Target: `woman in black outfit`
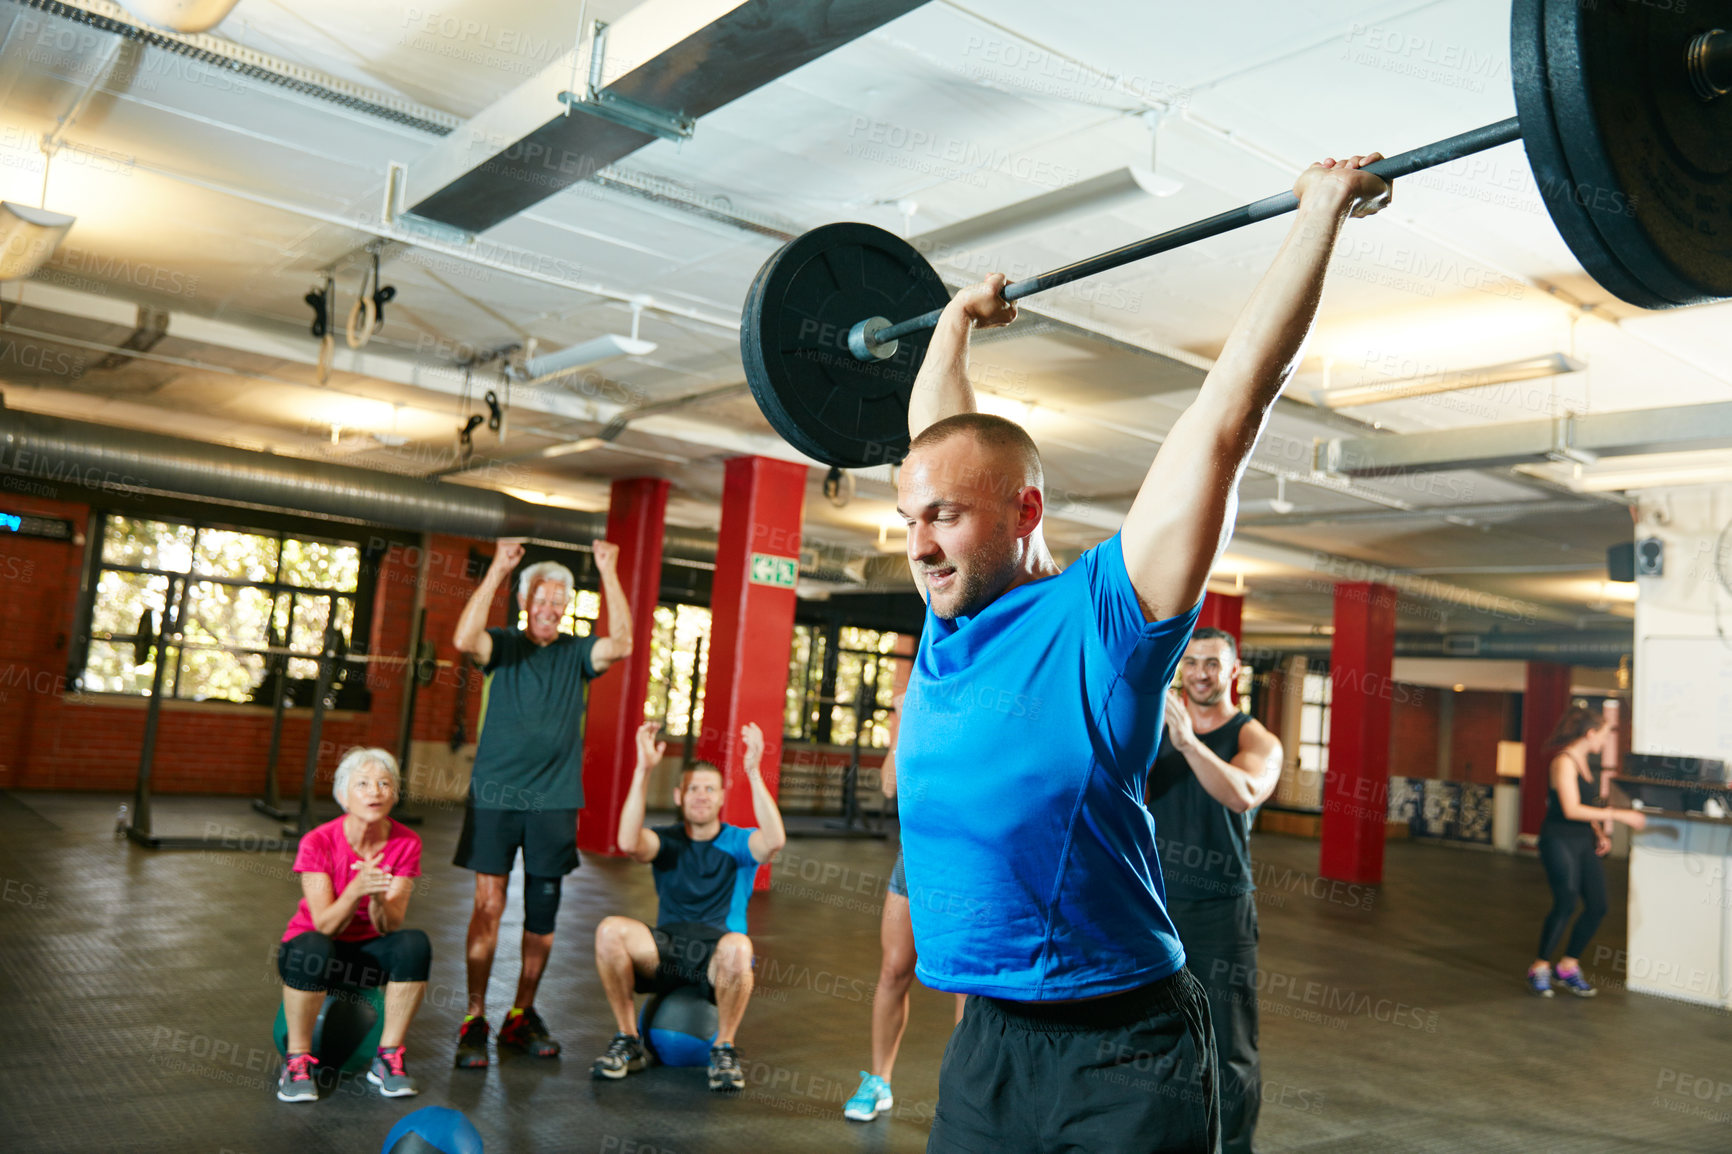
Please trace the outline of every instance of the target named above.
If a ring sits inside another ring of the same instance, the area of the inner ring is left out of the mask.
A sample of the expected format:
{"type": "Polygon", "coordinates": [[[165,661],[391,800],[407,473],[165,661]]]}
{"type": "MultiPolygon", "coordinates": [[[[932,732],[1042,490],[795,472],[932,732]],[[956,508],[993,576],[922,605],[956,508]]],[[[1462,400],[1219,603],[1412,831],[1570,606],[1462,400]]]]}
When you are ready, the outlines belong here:
{"type": "Polygon", "coordinates": [[[1641,812],[1605,806],[1600,782],[1587,763],[1590,754],[1603,754],[1615,742],[1616,726],[1605,721],[1600,711],[1580,701],[1573,702],[1555,728],[1549,746],[1557,751],[1551,762],[1547,813],[1539,838],[1539,852],[1555,899],[1542,927],[1538,956],[1528,971],[1528,985],[1537,996],[1553,997],[1554,974],[1550,962],[1579,903],[1583,906],[1555,972],[1555,982],[1579,997],[1590,997],[1597,992],[1581,974],[1579,957],[1607,911],[1605,876],[1600,858],[1610,851],[1612,823],[1621,822],[1639,831],[1647,824],[1641,812]]]}

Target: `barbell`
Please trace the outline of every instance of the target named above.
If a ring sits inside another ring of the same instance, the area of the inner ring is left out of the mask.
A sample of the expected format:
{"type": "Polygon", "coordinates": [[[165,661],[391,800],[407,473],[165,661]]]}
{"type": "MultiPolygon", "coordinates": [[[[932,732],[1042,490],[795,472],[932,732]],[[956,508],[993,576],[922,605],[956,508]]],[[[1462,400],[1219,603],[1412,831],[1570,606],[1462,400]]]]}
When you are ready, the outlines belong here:
{"type": "MultiPolygon", "coordinates": [[[[1511,76],[1518,116],[1375,162],[1369,170],[1391,180],[1521,140],[1539,192],[1561,236],[1587,272],[1612,295],[1645,309],[1668,309],[1732,297],[1732,31],[1732,0],[1697,0],[1689,4],[1642,0],[1514,0],[1511,19],[1511,76]]],[[[748,293],[741,324],[742,360],[753,395],[772,426],[797,450],[835,467],[856,468],[899,461],[907,451],[909,396],[932,330],[951,296],[938,273],[913,244],[873,225],[836,222],[791,239],[763,264],[748,293]]],[[[1294,210],[1298,199],[1289,190],[1005,286],[1003,297],[1013,301],[1294,210]]]]}

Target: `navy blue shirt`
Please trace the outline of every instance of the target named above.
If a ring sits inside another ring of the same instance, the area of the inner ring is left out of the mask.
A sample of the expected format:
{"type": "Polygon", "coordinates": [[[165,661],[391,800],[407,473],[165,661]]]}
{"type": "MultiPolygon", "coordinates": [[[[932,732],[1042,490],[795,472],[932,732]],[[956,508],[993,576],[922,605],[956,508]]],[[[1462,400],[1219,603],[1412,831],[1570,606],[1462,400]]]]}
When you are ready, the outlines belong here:
{"type": "Polygon", "coordinates": [[[1146,623],[1114,535],[1061,574],[1010,589],[974,616],[945,621],[928,611],[905,702],[897,751],[903,849],[921,981],[934,988],[1025,1001],[1073,999],[1127,991],[1166,977],[1182,967],[1185,954],[1168,914],[1144,786],[1164,722],[1164,697],[1199,611],[1146,623]]]}
{"type": "Polygon", "coordinates": [[[574,810],[583,806],[582,778],[583,740],[588,681],[597,676],[591,655],[596,638],[562,634],[545,646],[538,646],[521,630],[489,627],[492,648],[484,683],[481,725],[471,783],[471,802],[476,809],[533,811],[574,810]]]}
{"type": "Polygon", "coordinates": [[[653,827],[661,842],[652,864],[659,903],[657,926],[697,923],[742,934],[747,933],[746,910],[759,865],[749,849],[749,839],[754,829],[721,824],[717,837],[708,841],[692,841],[682,823],[653,827]]]}

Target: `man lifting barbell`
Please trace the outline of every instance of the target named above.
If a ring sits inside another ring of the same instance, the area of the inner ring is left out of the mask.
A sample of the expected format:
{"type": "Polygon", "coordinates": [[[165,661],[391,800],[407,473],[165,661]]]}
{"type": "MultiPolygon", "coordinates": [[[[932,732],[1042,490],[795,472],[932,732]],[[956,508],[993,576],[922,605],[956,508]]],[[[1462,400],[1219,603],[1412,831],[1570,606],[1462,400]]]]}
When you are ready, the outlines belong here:
{"type": "Polygon", "coordinates": [[[1157,454],[1120,532],[1061,572],[1042,539],[1043,473],[1035,443],[1015,422],[978,413],[966,370],[970,331],[1014,321],[1002,275],[963,291],[943,309],[911,396],[908,424],[912,442],[898,479],[898,507],[908,526],[908,557],[928,610],[905,705],[901,751],[902,833],[908,879],[924,898],[911,906],[922,982],[969,995],[966,1015],[945,1052],[929,1151],[1214,1151],[1221,1138],[1215,1060],[1207,1003],[1168,915],[1143,788],[1161,733],[1166,692],[1199,610],[1206,580],[1232,528],[1238,480],[1314,321],[1328,262],[1345,219],[1373,214],[1390,202],[1390,185],[1360,167],[1380,155],[1314,164],[1297,179],[1298,215],[1276,259],[1237,321],[1215,366],[1157,454]],[[996,710],[999,701],[1035,701],[1039,709],[996,710]]]}

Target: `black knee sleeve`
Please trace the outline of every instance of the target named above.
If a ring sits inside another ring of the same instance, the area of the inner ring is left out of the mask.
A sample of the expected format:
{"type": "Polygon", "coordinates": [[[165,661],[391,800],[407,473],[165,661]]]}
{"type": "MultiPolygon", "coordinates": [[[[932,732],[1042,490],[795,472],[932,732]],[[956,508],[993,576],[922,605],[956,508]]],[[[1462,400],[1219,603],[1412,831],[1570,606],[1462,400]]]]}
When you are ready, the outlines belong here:
{"type": "Polygon", "coordinates": [[[333,961],[333,944],[329,936],[309,931],[279,945],[277,962],[279,974],[286,986],[304,992],[322,992],[328,988],[330,971],[333,961]]]}
{"type": "Polygon", "coordinates": [[[558,877],[549,878],[526,875],[523,904],[525,913],[524,928],[526,932],[538,934],[550,934],[554,932],[561,898],[562,879],[558,877]]]}
{"type": "Polygon", "coordinates": [[[426,933],[418,929],[397,930],[391,937],[399,944],[388,973],[388,980],[402,982],[427,981],[430,975],[431,961],[431,945],[426,933]]]}

